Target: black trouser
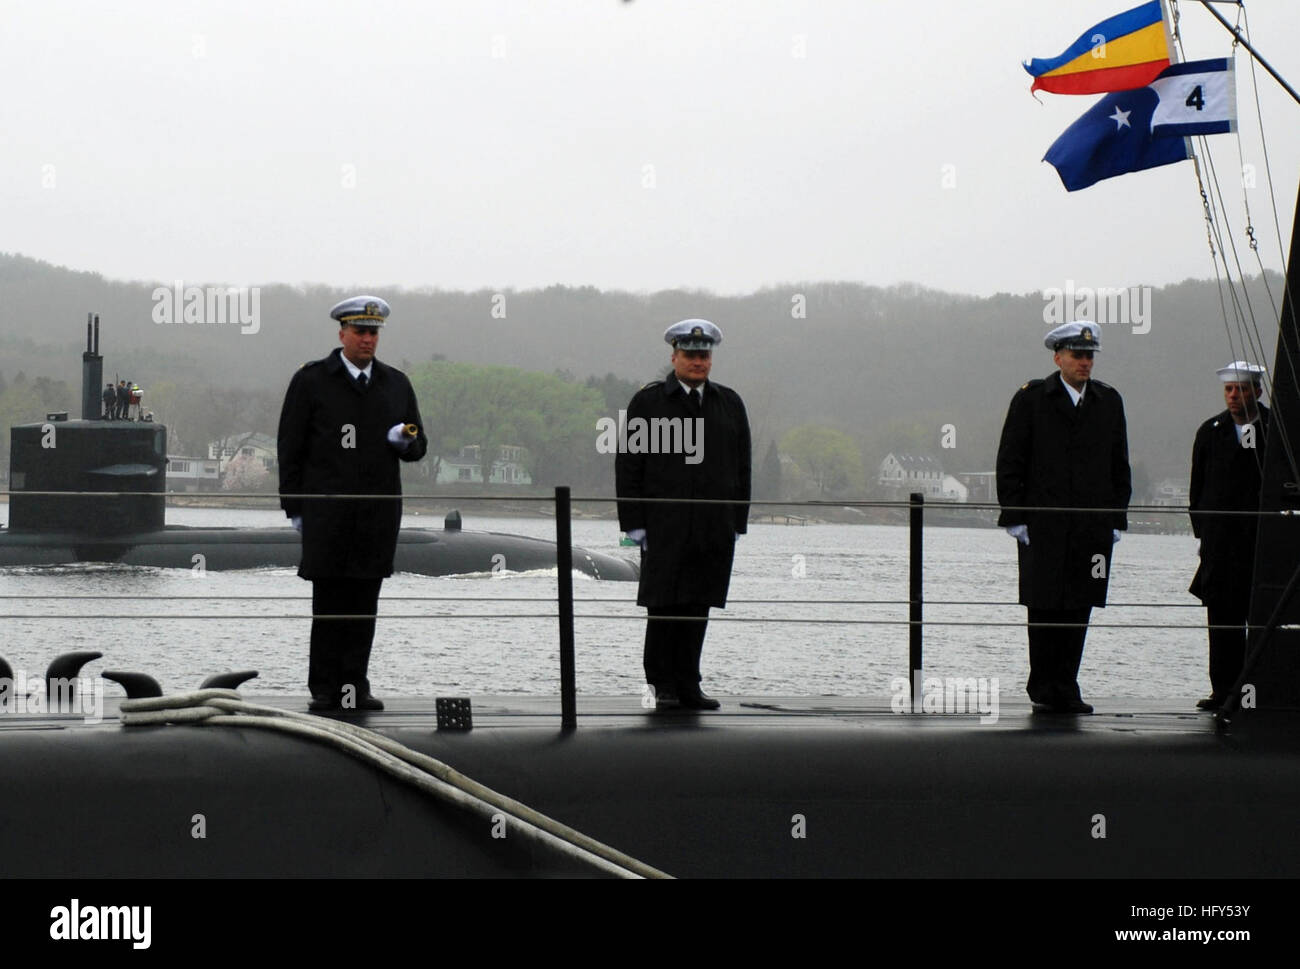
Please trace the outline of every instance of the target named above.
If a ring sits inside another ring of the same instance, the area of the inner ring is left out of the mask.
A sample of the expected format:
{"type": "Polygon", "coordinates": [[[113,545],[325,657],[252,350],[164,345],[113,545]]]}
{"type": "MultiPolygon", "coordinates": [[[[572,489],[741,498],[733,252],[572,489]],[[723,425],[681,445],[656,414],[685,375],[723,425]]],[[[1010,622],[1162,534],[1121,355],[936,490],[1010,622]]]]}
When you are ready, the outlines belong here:
{"type": "Polygon", "coordinates": [[[1031,625],[1028,630],[1030,667],[1027,691],[1032,702],[1056,705],[1082,699],[1077,680],[1091,607],[1063,610],[1028,608],[1028,620],[1031,625]],[[1078,624],[1070,627],[1045,628],[1033,626],[1036,623],[1063,623],[1078,624]]]}
{"type": "Polygon", "coordinates": [[[643,660],[646,679],[659,692],[666,690],[689,693],[697,690],[700,679],[699,664],[706,632],[709,605],[681,604],[671,606],[647,607],[648,616],[643,660]],[[682,616],[698,617],[698,621],[671,620],[657,617],[682,616]]]}
{"type": "Polygon", "coordinates": [[[1209,629],[1209,672],[1213,697],[1226,698],[1232,691],[1244,665],[1247,636],[1246,626],[1249,605],[1206,604],[1208,626],[1229,626],[1234,628],[1209,629]]]}
{"type": "Polygon", "coordinates": [[[376,622],[377,606],[382,578],[313,579],[313,620],[311,632],[308,686],[313,697],[339,697],[345,687],[355,688],[354,700],[370,694],[367,670],[376,622]],[[332,619],[328,616],[356,615],[369,617],[360,619],[332,619]]]}

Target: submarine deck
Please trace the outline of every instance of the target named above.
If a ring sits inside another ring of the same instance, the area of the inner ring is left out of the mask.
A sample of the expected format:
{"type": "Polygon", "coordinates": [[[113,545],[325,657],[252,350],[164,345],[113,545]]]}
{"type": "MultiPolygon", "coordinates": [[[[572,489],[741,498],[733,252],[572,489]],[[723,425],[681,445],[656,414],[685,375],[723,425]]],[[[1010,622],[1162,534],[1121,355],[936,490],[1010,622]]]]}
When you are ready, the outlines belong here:
{"type": "MultiPolygon", "coordinates": [[[[630,720],[646,726],[667,726],[687,722],[699,725],[734,726],[806,727],[825,720],[825,724],[890,726],[911,729],[927,726],[947,728],[980,721],[979,712],[899,714],[892,709],[890,697],[787,697],[764,695],[720,698],[723,708],[715,711],[656,711],[643,708],[640,696],[577,696],[579,728],[626,726],[630,720]]],[[[1126,697],[1090,699],[1097,711],[1092,716],[1036,715],[1027,699],[999,699],[996,723],[979,725],[994,729],[1013,729],[1130,730],[1140,723],[1142,727],[1216,733],[1213,715],[1195,709],[1196,698],[1152,699],[1126,697]]],[[[503,694],[472,697],[474,726],[560,726],[560,700],[557,695],[503,694]]],[[[348,719],[371,729],[437,727],[432,697],[384,697],[386,710],[352,715],[348,719]]],[[[104,724],[87,723],[80,714],[10,715],[0,716],[0,729],[41,725],[93,729],[118,722],[120,698],[105,697],[104,724]]],[[[306,696],[244,694],[248,701],[307,714],[306,696]]]]}
{"type": "MultiPolygon", "coordinates": [[[[1300,875],[1300,759],[1294,758],[1300,716],[1254,713],[1221,730],[1191,702],[1098,701],[1091,717],[1034,715],[1026,702],[1002,702],[996,723],[980,724],[978,715],[894,714],[887,698],[727,698],[717,712],[646,712],[637,697],[580,697],[578,730],[563,732],[555,696],[474,697],[472,731],[437,731],[430,700],[394,699],[383,712],[348,718],[448,763],[462,773],[673,875],[689,877],[1251,877],[1300,875]]],[[[247,727],[120,727],[109,699],[102,725],[69,716],[0,717],[0,761],[10,782],[0,788],[0,844],[13,876],[582,876],[583,869],[417,792],[326,746],[247,727]],[[204,837],[192,830],[201,814],[204,837]]],[[[247,698],[293,710],[306,710],[305,697],[247,698]]]]}

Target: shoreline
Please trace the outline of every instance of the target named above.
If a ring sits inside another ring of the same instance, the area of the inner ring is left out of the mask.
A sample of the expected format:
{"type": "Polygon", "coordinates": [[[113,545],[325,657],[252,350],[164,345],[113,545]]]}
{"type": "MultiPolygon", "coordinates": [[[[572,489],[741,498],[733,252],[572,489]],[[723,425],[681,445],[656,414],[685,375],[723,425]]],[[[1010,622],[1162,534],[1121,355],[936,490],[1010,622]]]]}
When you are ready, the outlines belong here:
{"type": "MultiPolygon", "coordinates": [[[[467,496],[461,497],[404,495],[404,513],[444,518],[453,511],[479,518],[517,518],[554,519],[554,512],[549,500],[518,501],[512,497],[467,496]]],[[[763,511],[751,514],[750,523],[799,527],[807,525],[908,525],[907,509],[817,506],[818,515],[809,515],[807,507],[793,504],[789,506],[763,505],[763,511]]],[[[224,497],[219,493],[196,492],[167,492],[165,496],[168,507],[243,510],[275,509],[279,496],[271,491],[264,499],[224,497]]],[[[988,515],[963,513],[957,508],[941,508],[926,506],[925,525],[936,527],[979,528],[995,529],[994,519],[988,515]]],[[[576,520],[618,520],[612,499],[598,501],[575,501],[570,515],[576,520]]],[[[1144,520],[1130,522],[1129,534],[1191,535],[1190,525],[1184,517],[1179,528],[1144,520]]],[[[8,495],[0,496],[0,508],[9,506],[8,495]]]]}

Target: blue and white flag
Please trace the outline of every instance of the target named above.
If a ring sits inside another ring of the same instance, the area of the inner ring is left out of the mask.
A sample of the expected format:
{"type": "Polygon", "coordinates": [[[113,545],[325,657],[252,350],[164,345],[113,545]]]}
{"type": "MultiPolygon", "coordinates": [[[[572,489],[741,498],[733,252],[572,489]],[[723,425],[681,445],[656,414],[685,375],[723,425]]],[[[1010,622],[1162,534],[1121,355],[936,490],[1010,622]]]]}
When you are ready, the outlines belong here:
{"type": "Polygon", "coordinates": [[[1191,157],[1185,140],[1180,138],[1154,138],[1151,133],[1151,121],[1159,102],[1151,86],[1107,94],[1064,131],[1047,151],[1043,159],[1055,167],[1066,189],[1076,191],[1111,177],[1174,163],[1191,157]]]}
{"type": "Polygon", "coordinates": [[[1150,133],[1157,137],[1206,135],[1236,131],[1236,104],[1233,62],[1225,57],[1170,65],[1150,85],[1160,100],[1152,116],[1150,133]]]}

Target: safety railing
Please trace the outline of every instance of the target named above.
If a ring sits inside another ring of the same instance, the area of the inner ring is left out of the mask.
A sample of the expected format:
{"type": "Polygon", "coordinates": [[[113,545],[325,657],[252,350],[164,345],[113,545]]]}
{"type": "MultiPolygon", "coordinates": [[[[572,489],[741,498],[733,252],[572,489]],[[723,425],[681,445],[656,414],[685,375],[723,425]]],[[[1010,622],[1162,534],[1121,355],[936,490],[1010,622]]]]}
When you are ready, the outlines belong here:
{"type": "MultiPolygon", "coordinates": [[[[907,501],[885,499],[789,500],[757,500],[637,498],[642,503],[682,503],[768,507],[790,519],[790,508],[812,513],[819,508],[891,509],[905,514],[908,528],[908,590],[907,599],[814,599],[807,603],[846,605],[908,606],[907,620],[715,616],[710,622],[770,622],[908,625],[907,681],[912,685],[912,702],[920,704],[921,676],[925,668],[925,629],[946,626],[1025,627],[1025,621],[926,619],[924,567],[925,512],[951,514],[987,513],[1007,507],[991,502],[926,501],[922,494],[912,493],[907,501]]],[[[451,502],[463,505],[474,502],[542,503],[554,505],[556,556],[556,592],[553,601],[535,596],[401,596],[402,602],[481,601],[499,603],[554,602],[557,625],[562,729],[571,730],[577,727],[577,667],[575,632],[577,619],[625,619],[643,622],[643,617],[575,613],[575,602],[610,602],[604,597],[575,597],[573,584],[572,515],[574,504],[611,505],[619,499],[604,496],[572,496],[570,487],[559,486],[553,496],[379,495],[298,495],[303,499],[403,500],[408,503],[451,502]]],[[[1094,628],[1206,630],[1206,623],[1189,624],[1144,623],[1090,624],[1094,628]]],[[[207,596],[181,597],[205,601],[309,601],[311,596],[207,596]]],[[[1128,515],[1174,515],[1186,520],[1188,506],[1128,506],[1128,515]]],[[[1295,518],[1295,510],[1273,512],[1233,511],[1197,511],[1198,516],[1295,518]]],[[[454,618],[487,620],[553,618],[550,612],[460,615],[454,618]]],[[[233,619],[229,614],[131,614],[130,619],[233,619]]],[[[1171,608],[1204,608],[1197,602],[1111,602],[1114,607],[1171,608]]],[[[42,598],[72,601],[140,600],[138,596],[53,594],[42,598]]],[[[1014,606],[1002,600],[937,599],[929,603],[936,606],[1014,606]]],[[[0,495],[90,495],[100,498],[140,492],[18,491],[0,495]]],[[[1065,514],[1114,514],[1115,508],[1033,508],[1024,510],[1065,514]]],[[[219,498],[278,500],[281,496],[262,493],[220,493],[219,498]]],[[[69,618],[65,615],[2,612],[0,619],[69,618]]],[[[732,604],[800,603],[804,600],[730,598],[732,604]]],[[[1277,625],[1277,615],[1269,622],[1247,626],[1251,634],[1265,634],[1277,625]]],[[[31,595],[0,592],[0,600],[31,600],[31,595]]],[[[80,619],[121,618],[111,613],[77,614],[80,619]]],[[[286,614],[258,618],[302,621],[304,615],[286,614]]],[[[432,618],[416,614],[384,614],[379,618],[432,618]]],[[[370,618],[337,615],[311,618],[339,619],[370,618]]],[[[693,617],[662,617],[668,620],[690,621],[693,617]]],[[[166,498],[203,496],[167,493],[166,498]]]]}

